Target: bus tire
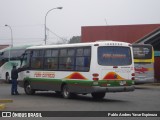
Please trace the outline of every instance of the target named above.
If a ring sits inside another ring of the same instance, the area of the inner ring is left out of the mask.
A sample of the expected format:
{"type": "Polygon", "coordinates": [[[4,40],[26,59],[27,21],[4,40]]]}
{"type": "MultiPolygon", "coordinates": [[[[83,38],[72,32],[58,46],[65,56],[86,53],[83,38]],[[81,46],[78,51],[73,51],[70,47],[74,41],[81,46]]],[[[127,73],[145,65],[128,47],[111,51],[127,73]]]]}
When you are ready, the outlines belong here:
{"type": "Polygon", "coordinates": [[[24,86],[25,93],[28,95],[32,95],[35,94],[35,90],[31,88],[31,86],[29,82],[26,82],[24,86]]]}
{"type": "Polygon", "coordinates": [[[11,82],[10,79],[9,73],[7,71],[5,79],[6,83],[10,83],[11,82]]]}
{"type": "Polygon", "coordinates": [[[62,94],[63,98],[70,99],[72,96],[72,92],[71,94],[68,90],[68,84],[67,86],[66,84],[62,86],[62,94]]]}
{"type": "Polygon", "coordinates": [[[91,94],[93,98],[93,99],[100,100],[104,98],[105,96],[105,92],[100,92],[98,93],[91,93],[91,94]]]}

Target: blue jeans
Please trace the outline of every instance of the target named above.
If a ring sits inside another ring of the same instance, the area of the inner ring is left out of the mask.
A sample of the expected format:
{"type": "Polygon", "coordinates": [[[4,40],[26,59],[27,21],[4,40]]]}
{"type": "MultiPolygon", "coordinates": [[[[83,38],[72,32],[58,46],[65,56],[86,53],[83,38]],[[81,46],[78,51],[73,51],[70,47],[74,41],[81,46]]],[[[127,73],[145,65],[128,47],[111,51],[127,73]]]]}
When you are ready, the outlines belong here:
{"type": "Polygon", "coordinates": [[[18,94],[17,87],[17,85],[18,83],[16,79],[12,79],[12,85],[11,90],[11,94],[18,94]]]}

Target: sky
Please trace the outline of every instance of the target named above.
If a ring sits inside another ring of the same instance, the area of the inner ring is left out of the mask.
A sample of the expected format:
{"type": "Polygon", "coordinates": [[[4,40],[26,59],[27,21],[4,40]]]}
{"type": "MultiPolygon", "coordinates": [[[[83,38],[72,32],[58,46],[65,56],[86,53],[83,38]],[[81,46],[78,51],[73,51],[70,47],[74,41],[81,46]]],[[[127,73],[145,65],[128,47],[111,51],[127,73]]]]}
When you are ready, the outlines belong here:
{"type": "Polygon", "coordinates": [[[45,16],[48,11],[53,8],[60,7],[64,7],[60,11],[59,9],[55,9],[49,12],[46,18],[47,34],[47,44],[53,44],[59,42],[63,42],[70,39],[74,36],[81,36],[81,26],[92,26],[119,25],[142,24],[160,24],[160,0],[0,0],[0,44],[11,44],[11,30],[4,25],[6,24],[10,26],[12,30],[13,40],[13,46],[37,44],[35,45],[44,44],[44,40],[45,32],[44,33],[45,16]]]}

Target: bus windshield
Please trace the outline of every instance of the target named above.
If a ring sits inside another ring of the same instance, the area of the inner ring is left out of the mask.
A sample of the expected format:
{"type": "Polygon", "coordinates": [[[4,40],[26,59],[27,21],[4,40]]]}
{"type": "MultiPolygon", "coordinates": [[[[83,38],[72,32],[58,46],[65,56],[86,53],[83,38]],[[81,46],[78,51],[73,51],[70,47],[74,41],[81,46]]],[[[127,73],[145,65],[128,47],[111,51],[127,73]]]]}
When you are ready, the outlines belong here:
{"type": "Polygon", "coordinates": [[[152,57],[152,47],[150,46],[145,46],[137,45],[139,46],[133,45],[133,49],[134,59],[151,59],[152,57]]]}
{"type": "Polygon", "coordinates": [[[98,50],[98,63],[99,65],[108,66],[116,66],[131,65],[132,63],[132,59],[131,52],[129,47],[121,47],[115,46],[117,47],[113,46],[101,46],[103,47],[99,47],[98,50]]]}

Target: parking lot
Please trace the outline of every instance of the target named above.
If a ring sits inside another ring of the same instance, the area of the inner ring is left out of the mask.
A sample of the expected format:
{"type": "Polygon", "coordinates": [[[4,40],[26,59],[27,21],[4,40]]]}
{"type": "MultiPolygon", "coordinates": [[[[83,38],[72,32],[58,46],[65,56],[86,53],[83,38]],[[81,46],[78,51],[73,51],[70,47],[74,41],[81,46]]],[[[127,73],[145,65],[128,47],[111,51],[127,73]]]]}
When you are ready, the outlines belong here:
{"type": "Polygon", "coordinates": [[[18,88],[20,95],[11,95],[10,92],[11,85],[9,84],[0,84],[0,99],[9,99],[13,100],[13,103],[6,103],[6,107],[5,110],[8,111],[160,111],[160,108],[157,106],[160,106],[160,101],[159,103],[160,97],[160,86],[153,85],[149,86],[136,86],[136,90],[133,92],[113,93],[106,93],[106,95],[104,99],[100,101],[96,101],[92,99],[91,95],[78,95],[76,98],[72,99],[65,99],[60,95],[58,95],[51,91],[45,92],[46,91],[40,92],[38,92],[34,95],[26,95],[24,92],[23,88],[18,88]]]}
{"type": "MultiPolygon", "coordinates": [[[[160,86],[158,85],[145,85],[135,86],[136,88],[134,92],[112,93],[106,93],[106,95],[104,99],[99,101],[96,101],[92,99],[91,95],[78,95],[76,98],[72,99],[65,99],[60,95],[58,95],[51,91],[45,92],[46,91],[40,92],[38,92],[34,95],[26,95],[24,92],[23,88],[18,88],[20,95],[11,95],[10,92],[11,85],[10,84],[6,84],[2,83],[4,84],[0,84],[0,99],[3,100],[13,100],[13,102],[9,103],[5,103],[5,109],[1,110],[2,112],[5,111],[17,111],[24,112],[29,111],[33,112],[42,111],[42,112],[49,111],[64,111],[63,113],[67,112],[68,111],[84,111],[83,113],[86,111],[93,111],[91,112],[98,111],[148,111],[160,111],[160,105],[159,101],[160,97],[160,86]]],[[[133,117],[129,117],[131,118],[125,117],[107,117],[108,119],[115,120],[125,120],[129,119],[134,120],[137,118],[133,117]]],[[[139,117],[136,119],[141,120],[159,120],[159,118],[157,117],[139,117]]],[[[71,117],[58,117],[58,119],[67,119],[69,120],[74,119],[71,112],[71,117]]],[[[87,120],[95,120],[99,117],[87,117],[87,120]]],[[[103,120],[107,118],[105,117],[100,117],[99,120],[103,119],[103,120]]],[[[82,120],[80,119],[85,119],[85,117],[80,117],[77,119],[82,120]]],[[[47,117],[46,119],[48,120],[53,118],[47,117]]],[[[56,115],[57,114],[55,113],[51,113],[52,115],[56,115]]],[[[58,113],[57,115],[61,116],[61,113],[58,113]]],[[[16,118],[11,118],[17,120],[17,116],[16,118]]]]}

